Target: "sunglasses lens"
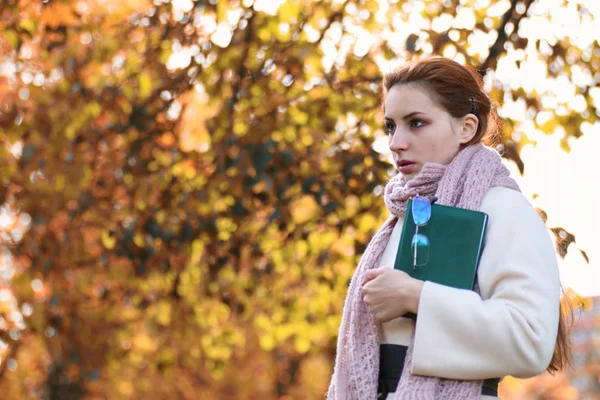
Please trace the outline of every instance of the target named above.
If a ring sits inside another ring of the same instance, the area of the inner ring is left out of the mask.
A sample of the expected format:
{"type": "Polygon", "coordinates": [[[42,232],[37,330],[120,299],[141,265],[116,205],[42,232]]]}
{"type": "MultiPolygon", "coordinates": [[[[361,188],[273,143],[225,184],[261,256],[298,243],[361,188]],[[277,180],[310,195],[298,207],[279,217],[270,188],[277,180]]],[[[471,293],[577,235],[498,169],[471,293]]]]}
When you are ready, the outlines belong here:
{"type": "Polygon", "coordinates": [[[412,203],[412,211],[414,223],[417,225],[422,225],[426,224],[429,220],[431,216],[431,205],[430,201],[426,197],[420,196],[414,196],[412,203]]]}
{"type": "Polygon", "coordinates": [[[427,264],[429,256],[429,247],[430,249],[429,241],[427,237],[421,234],[417,234],[413,237],[411,246],[413,254],[416,254],[416,259],[415,266],[423,266],[427,264]]]}

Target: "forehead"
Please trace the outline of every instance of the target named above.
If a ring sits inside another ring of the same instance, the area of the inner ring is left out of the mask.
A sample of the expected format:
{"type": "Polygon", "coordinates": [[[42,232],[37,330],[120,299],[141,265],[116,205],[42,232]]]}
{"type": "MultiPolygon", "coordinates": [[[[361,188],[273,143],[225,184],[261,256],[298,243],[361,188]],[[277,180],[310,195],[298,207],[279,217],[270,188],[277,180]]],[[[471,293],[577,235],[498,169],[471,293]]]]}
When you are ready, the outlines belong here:
{"type": "Polygon", "coordinates": [[[384,103],[386,116],[392,116],[400,118],[415,111],[425,112],[429,114],[443,112],[445,112],[426,89],[421,86],[412,84],[404,84],[402,85],[394,85],[387,93],[384,103]]]}

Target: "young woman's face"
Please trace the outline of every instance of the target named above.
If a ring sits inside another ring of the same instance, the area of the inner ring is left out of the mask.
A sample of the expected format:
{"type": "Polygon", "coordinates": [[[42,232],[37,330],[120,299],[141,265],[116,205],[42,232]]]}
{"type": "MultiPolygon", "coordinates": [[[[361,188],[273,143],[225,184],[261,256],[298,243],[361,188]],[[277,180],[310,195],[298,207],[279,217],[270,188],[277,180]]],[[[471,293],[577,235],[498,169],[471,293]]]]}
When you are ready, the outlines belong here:
{"type": "Polygon", "coordinates": [[[389,137],[390,148],[392,152],[394,161],[399,171],[404,175],[407,180],[413,178],[422,168],[425,163],[430,162],[445,164],[449,164],[459,151],[461,144],[467,143],[474,134],[468,135],[465,130],[464,118],[458,119],[453,117],[432,99],[426,90],[417,85],[411,84],[393,85],[385,99],[385,127],[389,137]]]}

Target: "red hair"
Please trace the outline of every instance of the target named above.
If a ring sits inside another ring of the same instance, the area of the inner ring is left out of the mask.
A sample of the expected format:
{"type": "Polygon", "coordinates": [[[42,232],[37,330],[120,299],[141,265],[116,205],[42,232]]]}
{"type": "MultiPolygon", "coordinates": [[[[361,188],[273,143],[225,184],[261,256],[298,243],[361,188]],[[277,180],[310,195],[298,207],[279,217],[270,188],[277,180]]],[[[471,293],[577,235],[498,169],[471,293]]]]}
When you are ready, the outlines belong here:
{"type": "Polygon", "coordinates": [[[399,84],[414,84],[424,89],[451,115],[455,118],[460,118],[476,110],[475,115],[480,119],[476,134],[465,146],[483,141],[491,145],[497,144],[501,136],[500,130],[501,126],[500,120],[495,109],[492,104],[491,100],[482,89],[483,83],[482,79],[474,68],[462,65],[452,60],[442,57],[432,57],[408,62],[383,77],[382,88],[384,98],[393,86],[399,84]]]}

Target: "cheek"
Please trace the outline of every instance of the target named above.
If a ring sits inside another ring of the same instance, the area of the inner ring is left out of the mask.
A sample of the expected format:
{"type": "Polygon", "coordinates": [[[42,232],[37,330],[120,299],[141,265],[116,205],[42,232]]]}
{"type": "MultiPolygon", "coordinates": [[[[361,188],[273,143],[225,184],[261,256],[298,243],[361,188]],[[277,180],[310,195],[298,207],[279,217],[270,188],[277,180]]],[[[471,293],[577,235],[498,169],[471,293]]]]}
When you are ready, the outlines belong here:
{"type": "Polygon", "coordinates": [[[427,148],[427,153],[428,153],[430,157],[434,156],[439,153],[438,149],[438,146],[436,142],[431,142],[427,148]]]}
{"type": "Polygon", "coordinates": [[[445,148],[442,150],[444,154],[444,163],[446,163],[447,164],[451,162],[458,153],[459,149],[459,146],[452,142],[447,144],[446,144],[445,148]]]}
{"type": "Polygon", "coordinates": [[[449,140],[448,138],[444,139],[441,138],[441,140],[437,140],[430,142],[427,151],[431,160],[443,164],[447,164],[451,162],[458,152],[458,147],[453,140],[449,140]]]}

